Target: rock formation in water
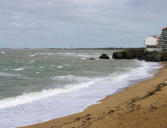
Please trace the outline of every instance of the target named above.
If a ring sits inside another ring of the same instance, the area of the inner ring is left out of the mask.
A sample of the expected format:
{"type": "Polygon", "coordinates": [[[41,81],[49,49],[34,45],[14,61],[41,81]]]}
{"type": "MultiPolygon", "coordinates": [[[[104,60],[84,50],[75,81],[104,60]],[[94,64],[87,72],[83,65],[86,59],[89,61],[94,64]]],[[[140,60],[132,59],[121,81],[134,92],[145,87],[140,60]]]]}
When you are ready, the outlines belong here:
{"type": "Polygon", "coordinates": [[[110,59],[110,58],[107,54],[103,54],[98,58],[101,59],[110,59]]]}

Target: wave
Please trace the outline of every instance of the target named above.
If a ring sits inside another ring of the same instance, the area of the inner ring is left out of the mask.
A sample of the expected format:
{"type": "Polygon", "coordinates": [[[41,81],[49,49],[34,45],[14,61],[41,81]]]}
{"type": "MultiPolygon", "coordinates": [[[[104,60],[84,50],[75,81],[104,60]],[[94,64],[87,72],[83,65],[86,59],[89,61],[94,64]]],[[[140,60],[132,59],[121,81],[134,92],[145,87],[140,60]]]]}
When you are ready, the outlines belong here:
{"type": "MultiPolygon", "coordinates": [[[[50,97],[55,96],[59,94],[70,92],[78,90],[82,88],[84,88],[98,84],[102,84],[101,85],[105,84],[109,84],[109,85],[115,82],[119,83],[120,82],[126,82],[134,80],[142,79],[144,78],[153,76],[153,74],[150,74],[149,71],[152,70],[159,68],[160,68],[160,65],[156,63],[152,63],[140,62],[140,65],[142,65],[138,68],[129,69],[129,71],[125,72],[115,72],[107,76],[103,77],[96,77],[92,78],[75,76],[76,75],[58,76],[54,77],[51,79],[60,80],[75,81],[77,80],[78,82],[74,84],[68,84],[60,88],[51,88],[47,90],[43,90],[39,92],[23,93],[22,95],[15,97],[8,98],[0,100],[0,106],[1,110],[3,108],[13,107],[19,105],[28,103],[39,100],[41,99],[50,97]]],[[[130,83],[125,83],[128,84],[130,83]]],[[[122,86],[123,87],[126,85],[122,86]]],[[[117,86],[116,88],[118,88],[117,86]]]]}
{"type": "MultiPolygon", "coordinates": [[[[37,53],[29,55],[30,57],[34,57],[38,55],[43,55],[47,56],[45,55],[49,56],[53,56],[57,55],[64,56],[69,56],[82,58],[82,60],[85,60],[87,58],[94,58],[98,59],[101,54],[102,53],[77,53],[67,52],[65,53],[37,53]]],[[[112,59],[112,55],[113,54],[109,55],[112,59]]]]}
{"type": "Polygon", "coordinates": [[[57,66],[57,68],[62,69],[64,67],[62,66],[57,66]]]}
{"type": "Polygon", "coordinates": [[[53,80],[66,81],[77,81],[81,82],[84,81],[82,82],[93,80],[92,78],[85,77],[81,77],[73,75],[68,75],[64,76],[57,76],[50,78],[53,80]]]}
{"type": "Polygon", "coordinates": [[[16,74],[12,73],[0,72],[0,77],[8,77],[6,78],[10,77],[22,79],[27,80],[34,79],[29,77],[28,77],[18,73],[14,73],[16,74]]]}
{"type": "Polygon", "coordinates": [[[6,54],[6,52],[5,51],[1,51],[0,53],[2,54],[6,54]]]}
{"type": "Polygon", "coordinates": [[[28,56],[32,57],[35,57],[37,55],[33,54],[28,56]]]}
{"type": "Polygon", "coordinates": [[[47,56],[55,55],[55,53],[37,53],[29,55],[31,57],[36,57],[38,55],[49,55],[47,56]]]}
{"type": "Polygon", "coordinates": [[[21,71],[27,69],[34,68],[32,67],[21,67],[17,68],[13,68],[15,69],[9,68],[8,69],[6,68],[2,70],[6,71],[21,71]]]}
{"type": "Polygon", "coordinates": [[[53,96],[60,94],[65,93],[86,87],[90,86],[93,82],[89,81],[91,82],[84,83],[74,84],[65,85],[67,86],[63,88],[57,88],[53,89],[43,90],[41,92],[37,92],[25,93],[22,95],[15,97],[8,98],[0,100],[0,109],[4,108],[13,107],[19,105],[28,103],[39,100],[45,98],[53,96]]]}
{"type": "Polygon", "coordinates": [[[24,70],[26,68],[17,68],[15,69],[12,70],[19,71],[24,70]]]}
{"type": "Polygon", "coordinates": [[[21,77],[23,75],[17,74],[8,73],[4,72],[0,72],[0,76],[4,76],[13,77],[21,77]]]}
{"type": "MultiPolygon", "coordinates": [[[[82,59],[83,60],[87,59],[88,58],[93,58],[98,59],[101,54],[102,53],[89,53],[91,54],[87,53],[55,53],[58,55],[67,56],[78,57],[82,59]]],[[[111,59],[112,57],[112,55],[108,55],[110,56],[111,59]]]]}

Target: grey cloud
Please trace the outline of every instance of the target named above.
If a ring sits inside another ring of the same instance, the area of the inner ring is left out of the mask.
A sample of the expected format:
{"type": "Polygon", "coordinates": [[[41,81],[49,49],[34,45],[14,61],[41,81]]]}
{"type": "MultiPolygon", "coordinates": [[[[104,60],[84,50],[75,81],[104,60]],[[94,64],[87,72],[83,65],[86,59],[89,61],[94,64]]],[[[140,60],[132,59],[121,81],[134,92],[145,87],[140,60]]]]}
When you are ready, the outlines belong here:
{"type": "Polygon", "coordinates": [[[0,41],[1,47],[68,47],[72,45],[75,47],[114,47],[143,46],[143,38],[151,34],[159,34],[162,27],[165,27],[167,20],[166,16],[167,14],[166,8],[167,2],[166,0],[125,0],[113,1],[115,0],[46,0],[2,0],[0,7],[0,41]]]}

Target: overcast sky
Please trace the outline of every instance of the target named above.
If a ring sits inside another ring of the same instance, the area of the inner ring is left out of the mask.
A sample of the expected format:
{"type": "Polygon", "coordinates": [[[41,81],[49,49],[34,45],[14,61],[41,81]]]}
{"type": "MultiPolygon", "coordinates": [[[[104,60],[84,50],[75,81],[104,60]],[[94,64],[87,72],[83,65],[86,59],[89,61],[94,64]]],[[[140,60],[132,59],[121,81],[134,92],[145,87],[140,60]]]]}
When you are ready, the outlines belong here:
{"type": "Polygon", "coordinates": [[[0,47],[16,47],[20,48],[25,47],[43,47],[67,48],[74,47],[72,48],[81,47],[139,47],[143,46],[144,42],[143,41],[145,37],[152,35],[159,35],[162,27],[167,27],[167,0],[1,0],[0,5],[0,47]]]}

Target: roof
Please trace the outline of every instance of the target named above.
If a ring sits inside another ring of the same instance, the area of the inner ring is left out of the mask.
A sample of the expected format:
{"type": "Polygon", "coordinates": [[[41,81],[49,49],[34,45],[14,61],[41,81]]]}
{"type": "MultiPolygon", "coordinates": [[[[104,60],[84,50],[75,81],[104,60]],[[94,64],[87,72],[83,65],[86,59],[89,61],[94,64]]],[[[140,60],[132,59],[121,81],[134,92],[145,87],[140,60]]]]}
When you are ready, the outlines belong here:
{"type": "Polygon", "coordinates": [[[166,27],[162,29],[162,31],[167,30],[167,27],[166,27]]]}
{"type": "Polygon", "coordinates": [[[159,39],[159,37],[155,35],[151,36],[157,39],[159,39]]]}

